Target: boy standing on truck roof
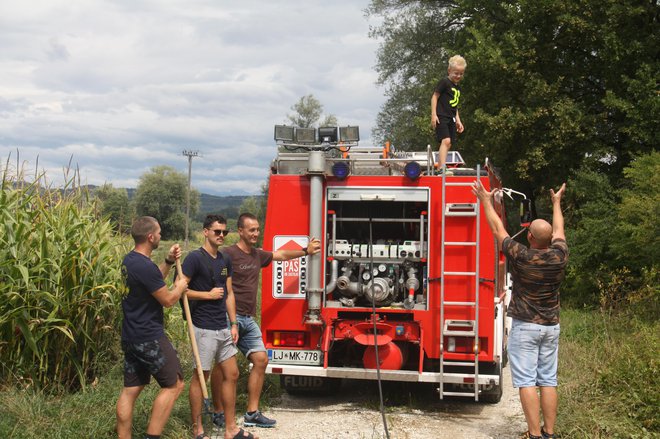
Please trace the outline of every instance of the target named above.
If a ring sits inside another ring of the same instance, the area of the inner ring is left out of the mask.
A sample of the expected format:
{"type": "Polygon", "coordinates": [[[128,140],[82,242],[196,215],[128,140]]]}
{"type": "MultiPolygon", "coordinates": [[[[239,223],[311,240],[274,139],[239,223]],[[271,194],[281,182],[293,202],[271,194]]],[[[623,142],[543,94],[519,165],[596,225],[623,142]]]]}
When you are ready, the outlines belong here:
{"type": "Polygon", "coordinates": [[[467,65],[465,59],[459,55],[455,55],[449,59],[448,72],[448,76],[439,81],[434,90],[431,100],[431,123],[434,130],[436,139],[439,144],[439,154],[437,166],[439,167],[440,172],[444,172],[448,151],[456,140],[456,132],[461,133],[465,130],[461,121],[458,109],[461,91],[458,84],[462,79],[467,65]]]}

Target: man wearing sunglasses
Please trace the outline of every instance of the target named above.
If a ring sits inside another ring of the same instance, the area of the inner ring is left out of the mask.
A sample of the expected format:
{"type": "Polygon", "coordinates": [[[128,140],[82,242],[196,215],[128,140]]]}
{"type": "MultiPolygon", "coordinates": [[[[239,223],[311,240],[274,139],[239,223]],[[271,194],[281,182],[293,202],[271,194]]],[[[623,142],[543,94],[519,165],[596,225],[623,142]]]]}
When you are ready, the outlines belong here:
{"type": "MultiPolygon", "coordinates": [[[[206,380],[211,370],[213,375],[220,378],[212,380],[212,392],[216,412],[224,410],[225,418],[221,424],[226,423],[225,438],[243,437],[252,438],[251,434],[244,431],[237,426],[235,416],[236,385],[239,374],[236,358],[237,349],[235,345],[239,338],[236,317],[236,308],[232,285],[232,261],[217,249],[224,243],[225,236],[229,233],[225,218],[219,215],[207,215],[203,225],[204,243],[200,248],[190,253],[183,262],[182,270],[184,275],[189,281],[188,297],[191,301],[191,318],[195,333],[201,364],[206,380]]],[[[189,391],[194,438],[205,439],[209,437],[204,432],[201,414],[203,397],[197,371],[194,370],[189,391]]]]}

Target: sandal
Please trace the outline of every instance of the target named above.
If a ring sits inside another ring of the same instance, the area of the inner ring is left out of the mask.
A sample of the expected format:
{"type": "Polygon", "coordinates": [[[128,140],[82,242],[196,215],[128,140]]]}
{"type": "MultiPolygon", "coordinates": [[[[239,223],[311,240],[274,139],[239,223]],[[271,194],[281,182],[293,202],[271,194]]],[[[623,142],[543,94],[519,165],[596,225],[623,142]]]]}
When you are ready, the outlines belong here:
{"type": "Polygon", "coordinates": [[[195,439],[210,439],[210,437],[203,432],[202,433],[196,436],[195,439]]]}
{"type": "Polygon", "coordinates": [[[556,439],[556,435],[554,433],[552,434],[547,433],[543,428],[541,429],[542,437],[544,439],[556,439]]]}
{"type": "Polygon", "coordinates": [[[246,431],[241,428],[239,428],[239,430],[237,434],[233,436],[233,439],[254,439],[254,435],[251,433],[246,431]]]}
{"type": "Polygon", "coordinates": [[[543,439],[543,436],[538,436],[532,435],[528,432],[530,431],[527,431],[518,438],[520,439],[543,439]]]}

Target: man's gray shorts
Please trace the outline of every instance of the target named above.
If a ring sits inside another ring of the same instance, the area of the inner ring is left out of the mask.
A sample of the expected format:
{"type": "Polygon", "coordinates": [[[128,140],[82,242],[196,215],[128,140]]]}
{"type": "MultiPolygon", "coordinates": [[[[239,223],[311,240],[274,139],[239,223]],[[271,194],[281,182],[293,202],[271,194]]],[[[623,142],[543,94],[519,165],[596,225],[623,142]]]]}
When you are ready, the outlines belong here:
{"type": "Polygon", "coordinates": [[[202,367],[203,371],[210,371],[216,363],[221,363],[236,355],[238,351],[232,340],[230,329],[214,330],[210,330],[194,327],[195,335],[202,367]]]}

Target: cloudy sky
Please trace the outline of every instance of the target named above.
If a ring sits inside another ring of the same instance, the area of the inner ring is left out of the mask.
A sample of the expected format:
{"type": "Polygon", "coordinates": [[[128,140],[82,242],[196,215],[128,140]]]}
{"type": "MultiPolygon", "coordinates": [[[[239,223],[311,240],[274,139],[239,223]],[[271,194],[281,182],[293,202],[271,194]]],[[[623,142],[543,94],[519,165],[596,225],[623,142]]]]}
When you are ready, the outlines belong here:
{"type": "Polygon", "coordinates": [[[298,1],[234,0],[28,0],[0,3],[0,169],[10,155],[15,168],[17,151],[28,169],[44,169],[51,181],[59,181],[71,156],[81,171],[82,180],[90,184],[112,183],[116,187],[136,187],[139,177],[155,165],[170,165],[187,174],[187,159],[181,155],[184,149],[199,150],[204,156],[193,160],[193,186],[202,192],[220,195],[258,194],[276,150],[273,140],[273,125],[285,122],[291,106],[303,95],[312,94],[322,102],[326,112],[336,114],[340,125],[359,125],[363,145],[371,144],[370,134],[376,115],[384,101],[382,88],[376,86],[375,56],[379,42],[368,37],[369,26],[377,24],[363,16],[369,0],[298,1]]]}

